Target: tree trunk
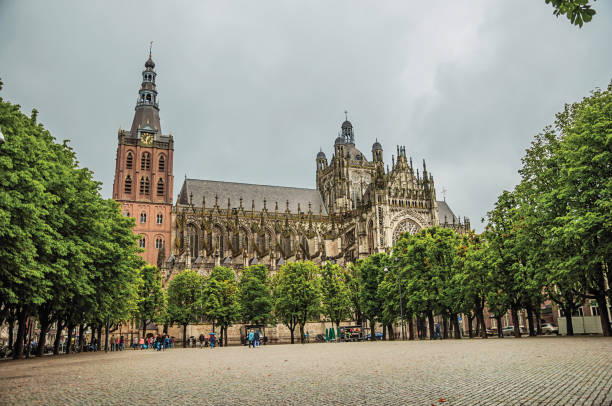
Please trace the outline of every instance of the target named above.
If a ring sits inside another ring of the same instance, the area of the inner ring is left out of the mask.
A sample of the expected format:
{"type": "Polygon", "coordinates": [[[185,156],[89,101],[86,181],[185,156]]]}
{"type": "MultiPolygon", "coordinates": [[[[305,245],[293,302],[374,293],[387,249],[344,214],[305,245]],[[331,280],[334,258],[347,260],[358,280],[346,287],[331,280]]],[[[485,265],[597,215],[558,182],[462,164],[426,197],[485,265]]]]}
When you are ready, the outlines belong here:
{"type": "Polygon", "coordinates": [[[69,322],[68,325],[68,334],[67,339],[66,354],[70,354],[72,350],[72,346],[71,344],[73,335],[73,331],[75,327],[75,325],[74,324],[69,322]]]}
{"type": "Polygon", "coordinates": [[[596,299],[599,307],[600,314],[600,318],[602,329],[603,336],[608,337],[611,335],[610,323],[608,314],[608,310],[606,300],[606,295],[597,295],[596,299]]]}
{"type": "Polygon", "coordinates": [[[32,333],[34,329],[34,322],[33,318],[29,317],[27,323],[27,337],[25,345],[25,352],[26,358],[29,358],[31,354],[32,333]]]}
{"type": "Polygon", "coordinates": [[[61,338],[61,334],[63,330],[63,322],[58,320],[56,326],[56,333],[53,346],[53,354],[58,356],[59,352],[59,347],[61,338]]]}
{"type": "Polygon", "coordinates": [[[408,323],[409,335],[408,339],[410,340],[414,340],[415,339],[414,334],[414,321],[412,316],[411,315],[408,319],[408,323]]]}
{"type": "Polygon", "coordinates": [[[17,327],[17,335],[14,347],[13,355],[13,359],[20,359],[23,355],[24,345],[24,341],[26,329],[26,320],[27,318],[25,310],[22,309],[17,316],[18,329],[17,327]]]}
{"type": "Polygon", "coordinates": [[[84,340],[84,324],[81,323],[79,326],[79,337],[78,348],[78,352],[83,352],[84,340]]]}
{"type": "MultiPolygon", "coordinates": [[[[145,338],[146,336],[146,328],[147,322],[145,319],[143,322],[143,333],[142,337],[145,338]]],[[[164,334],[166,334],[165,332],[164,334]]]]}
{"type": "Polygon", "coordinates": [[[515,338],[520,338],[521,336],[519,322],[518,313],[518,309],[516,308],[512,308],[511,311],[512,318],[514,330],[514,334],[515,338]]]}
{"type": "Polygon", "coordinates": [[[224,331],[224,341],[225,341],[224,345],[227,346],[228,344],[228,330],[227,326],[225,326],[224,331]]]}
{"type": "Polygon", "coordinates": [[[535,309],[534,307],[534,316],[536,323],[536,334],[539,335],[537,336],[542,335],[541,322],[541,308],[539,304],[535,309]]]}
{"type": "Polygon", "coordinates": [[[304,325],[300,323],[299,325],[300,335],[300,341],[303,345],[305,343],[304,330],[304,325]]]}
{"type": "Polygon", "coordinates": [[[109,351],[109,324],[107,321],[105,324],[105,348],[104,346],[105,352],[107,352],[109,351]]]}
{"type": "Polygon", "coordinates": [[[429,339],[432,340],[434,339],[434,320],[433,313],[430,309],[427,313],[427,316],[429,324],[429,339]]]}
{"type": "Polygon", "coordinates": [[[443,337],[444,339],[448,339],[448,318],[445,313],[444,315],[443,313],[443,337]]]}
{"type": "Polygon", "coordinates": [[[471,311],[467,316],[468,316],[468,330],[469,338],[473,338],[473,325],[474,315],[471,311]]]}
{"type": "Polygon", "coordinates": [[[186,334],[187,324],[183,324],[183,348],[186,348],[187,344],[187,339],[186,334]]]}
{"type": "Polygon", "coordinates": [[[461,332],[459,326],[458,318],[456,314],[452,314],[451,317],[451,321],[453,326],[454,334],[454,338],[457,339],[461,339],[461,332]]]}
{"type": "Polygon", "coordinates": [[[495,316],[497,323],[498,337],[501,338],[503,338],[502,326],[501,319],[502,321],[502,317],[498,315],[495,316]]]}
{"type": "Polygon", "coordinates": [[[292,344],[296,343],[294,341],[294,334],[295,326],[291,327],[289,327],[290,331],[291,344],[292,344]]]}
{"type": "MultiPolygon", "coordinates": [[[[389,340],[395,340],[395,333],[392,325],[390,324],[387,326],[388,330],[389,340]]],[[[401,330],[401,325],[400,327],[400,332],[401,330]]]]}
{"type": "Polygon", "coordinates": [[[382,340],[385,341],[387,340],[387,332],[388,326],[383,323],[382,328],[383,326],[382,336],[382,340]]]}
{"type": "Polygon", "coordinates": [[[46,338],[48,329],[51,323],[46,315],[40,317],[40,332],[38,346],[36,352],[36,356],[40,358],[43,354],[46,343],[46,338]]]}
{"type": "Polygon", "coordinates": [[[9,350],[13,351],[14,347],[14,330],[15,316],[13,312],[9,310],[9,317],[7,318],[8,328],[8,340],[9,338],[8,344],[9,350]]]}
{"type": "Polygon", "coordinates": [[[530,305],[526,306],[526,307],[528,322],[529,336],[536,336],[536,334],[533,317],[533,309],[530,305]]]}
{"type": "Polygon", "coordinates": [[[167,323],[166,322],[163,326],[163,334],[168,335],[168,327],[169,327],[167,323]]]}
{"type": "Polygon", "coordinates": [[[370,331],[371,329],[370,335],[370,339],[371,341],[375,341],[376,340],[375,321],[374,319],[370,319],[369,321],[370,325],[370,331]]]}
{"type": "Polygon", "coordinates": [[[98,351],[101,350],[101,341],[102,327],[99,323],[98,325],[97,332],[97,342],[96,344],[98,351]]]}

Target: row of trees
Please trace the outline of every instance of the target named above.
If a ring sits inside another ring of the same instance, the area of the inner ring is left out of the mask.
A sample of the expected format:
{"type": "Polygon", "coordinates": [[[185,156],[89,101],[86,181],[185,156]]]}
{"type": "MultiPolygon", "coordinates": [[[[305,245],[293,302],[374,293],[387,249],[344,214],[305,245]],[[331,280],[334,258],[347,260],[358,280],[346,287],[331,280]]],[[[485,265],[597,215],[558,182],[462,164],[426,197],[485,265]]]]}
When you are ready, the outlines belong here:
{"type": "MultiPolygon", "coordinates": [[[[132,229],[133,219],[122,216],[117,203],[99,196],[100,184],[94,180],[91,170],[79,167],[75,154],[66,141],[59,143],[38,123],[36,109],[29,118],[20,112],[18,105],[13,105],[0,98],[0,125],[6,141],[0,145],[0,324],[7,323],[14,358],[21,357],[27,344],[26,329],[37,319],[41,332],[37,350],[39,356],[45,350],[47,333],[51,325],[58,324],[53,352],[58,353],[62,329],[67,328],[69,343],[76,326],[81,333],[90,327],[100,336],[121,321],[129,318],[138,304],[138,289],[142,282],[140,271],[142,264],[132,229]],[[16,325],[16,337],[12,337],[16,325]]],[[[80,346],[84,335],[80,334],[80,346]]]]}
{"type": "Polygon", "coordinates": [[[500,195],[493,210],[489,213],[486,234],[496,255],[495,264],[508,276],[501,299],[515,309],[521,306],[533,306],[541,302],[542,293],[559,305],[566,315],[568,334],[572,333],[571,314],[587,300],[595,301],[599,309],[603,335],[610,336],[610,328],[607,300],[612,300],[612,269],[611,265],[612,249],[612,83],[604,90],[597,90],[579,102],[566,106],[556,117],[555,122],[537,135],[525,155],[520,173],[522,181],[511,191],[506,191],[500,195]]]}

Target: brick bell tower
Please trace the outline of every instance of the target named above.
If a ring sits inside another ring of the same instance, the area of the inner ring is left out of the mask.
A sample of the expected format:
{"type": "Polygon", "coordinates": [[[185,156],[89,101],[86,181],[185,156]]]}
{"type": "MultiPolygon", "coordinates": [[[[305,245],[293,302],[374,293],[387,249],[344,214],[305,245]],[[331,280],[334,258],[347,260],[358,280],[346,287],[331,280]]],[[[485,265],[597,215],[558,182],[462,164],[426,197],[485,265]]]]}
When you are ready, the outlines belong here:
{"type": "Polygon", "coordinates": [[[134,233],[141,235],[140,247],[146,249],[142,256],[148,263],[156,265],[161,251],[165,257],[169,257],[171,234],[171,214],[173,198],[173,138],[171,134],[163,135],[160,123],[156,84],[155,64],[152,59],[150,50],[148,59],[145,63],[145,69],[142,73],[142,81],[137,100],[132,125],[129,131],[120,129],[118,133],[118,142],[113,190],[113,199],[121,203],[123,215],[135,218],[136,222],[134,233]]]}

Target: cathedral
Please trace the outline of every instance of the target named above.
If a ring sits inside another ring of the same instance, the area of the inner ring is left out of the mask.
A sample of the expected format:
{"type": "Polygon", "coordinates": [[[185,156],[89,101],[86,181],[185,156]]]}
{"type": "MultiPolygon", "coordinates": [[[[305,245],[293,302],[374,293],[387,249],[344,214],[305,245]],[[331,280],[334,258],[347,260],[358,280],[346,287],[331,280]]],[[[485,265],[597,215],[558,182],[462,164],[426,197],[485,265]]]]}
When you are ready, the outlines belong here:
{"type": "Polygon", "coordinates": [[[167,278],[180,269],[194,269],[206,274],[215,266],[220,265],[239,270],[252,264],[263,264],[274,270],[290,261],[310,260],[318,264],[327,260],[343,265],[378,252],[389,252],[400,235],[405,232],[416,233],[419,229],[437,225],[453,229],[461,233],[470,228],[469,220],[457,218],[446,202],[437,200],[434,179],[423,160],[422,168],[414,166],[404,146],[398,146],[389,166],[384,164],[382,144],[376,139],[367,155],[356,148],[354,127],[346,117],[334,142],[330,160],[322,150],[315,156],[316,184],[313,189],[228,182],[185,178],[175,203],[173,199],[173,163],[174,141],[172,134],[162,134],[159,111],[155,66],[150,53],[142,74],[142,81],[130,130],[119,129],[113,196],[121,204],[124,215],[134,217],[136,221],[134,232],[140,235],[139,245],[144,249],[143,259],[163,269],[167,278]]]}

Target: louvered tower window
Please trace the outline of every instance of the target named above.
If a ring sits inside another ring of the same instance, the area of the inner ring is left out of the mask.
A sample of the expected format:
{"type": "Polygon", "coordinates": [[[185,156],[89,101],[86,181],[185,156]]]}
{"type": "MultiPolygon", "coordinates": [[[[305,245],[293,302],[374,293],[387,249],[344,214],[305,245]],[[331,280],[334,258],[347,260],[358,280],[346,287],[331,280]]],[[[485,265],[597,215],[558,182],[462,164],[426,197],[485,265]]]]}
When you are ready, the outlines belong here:
{"type": "Polygon", "coordinates": [[[141,166],[141,170],[146,170],[150,169],[150,155],[148,152],[144,152],[142,155],[141,166]]]}

